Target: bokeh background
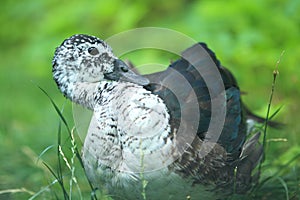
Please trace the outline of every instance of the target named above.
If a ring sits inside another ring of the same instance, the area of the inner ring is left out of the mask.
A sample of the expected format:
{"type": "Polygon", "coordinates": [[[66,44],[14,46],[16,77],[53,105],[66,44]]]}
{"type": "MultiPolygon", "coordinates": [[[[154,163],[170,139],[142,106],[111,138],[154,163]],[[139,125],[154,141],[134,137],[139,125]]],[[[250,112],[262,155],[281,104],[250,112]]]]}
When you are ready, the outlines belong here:
{"type": "MultiPolygon", "coordinates": [[[[233,72],[237,79],[241,89],[246,93],[243,97],[244,102],[257,114],[265,116],[270,93],[275,66],[282,52],[285,51],[279,64],[279,74],[277,78],[271,112],[282,106],[282,108],[274,119],[287,125],[283,130],[268,129],[267,154],[263,176],[272,178],[266,184],[264,192],[256,198],[298,199],[300,188],[300,146],[300,125],[299,120],[300,104],[300,70],[299,66],[300,44],[300,0],[230,0],[226,1],[192,0],[163,1],[159,0],[139,1],[118,0],[82,1],[46,0],[40,1],[28,0],[20,1],[2,0],[0,8],[0,107],[0,199],[26,199],[52,182],[54,178],[41,162],[43,160],[55,168],[57,162],[56,151],[59,117],[49,100],[36,85],[41,87],[47,92],[60,108],[64,107],[64,114],[70,126],[73,127],[71,103],[63,98],[52,79],[51,68],[51,61],[55,48],[66,38],[76,33],[86,33],[105,39],[115,34],[134,28],[151,26],[169,28],[185,34],[199,41],[206,42],[216,53],[221,62],[233,72]],[[26,188],[29,192],[21,192],[14,190],[8,193],[4,190],[26,188]],[[49,151],[42,153],[48,147],[49,151]]],[[[146,60],[168,64],[172,58],[150,50],[143,52],[143,56],[127,56],[136,64],[142,63],[146,60]]],[[[37,199],[55,198],[53,191],[48,188],[37,199]]],[[[87,183],[83,179],[82,193],[89,195],[87,183]]],[[[122,58],[127,59],[126,54],[122,58]]],[[[79,174],[83,172],[78,169],[79,174]]]]}

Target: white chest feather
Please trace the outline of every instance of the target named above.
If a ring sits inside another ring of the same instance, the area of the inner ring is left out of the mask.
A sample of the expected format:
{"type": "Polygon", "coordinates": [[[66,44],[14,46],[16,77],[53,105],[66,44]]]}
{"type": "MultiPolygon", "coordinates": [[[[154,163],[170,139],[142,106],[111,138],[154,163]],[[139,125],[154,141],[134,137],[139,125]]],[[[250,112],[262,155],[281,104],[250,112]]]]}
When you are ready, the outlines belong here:
{"type": "Polygon", "coordinates": [[[175,139],[170,137],[169,115],[166,107],[162,100],[143,88],[134,84],[128,83],[120,83],[116,84],[110,83],[103,83],[99,86],[103,91],[96,96],[96,104],[94,108],[94,114],[85,141],[83,152],[83,159],[87,170],[89,176],[97,182],[101,179],[105,182],[109,181],[113,184],[127,183],[130,179],[135,180],[137,173],[156,170],[165,167],[174,160],[175,152],[175,139]]]}

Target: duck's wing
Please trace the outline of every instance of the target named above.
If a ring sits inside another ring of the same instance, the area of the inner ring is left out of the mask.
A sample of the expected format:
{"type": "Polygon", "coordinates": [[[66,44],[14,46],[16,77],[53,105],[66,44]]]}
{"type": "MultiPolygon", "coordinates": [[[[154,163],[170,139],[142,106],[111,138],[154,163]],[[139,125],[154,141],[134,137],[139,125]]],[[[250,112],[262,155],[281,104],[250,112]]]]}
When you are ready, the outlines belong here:
{"type": "Polygon", "coordinates": [[[189,124],[191,124],[190,120],[195,120],[195,116],[191,114],[196,112],[195,107],[191,104],[195,103],[198,104],[198,120],[197,135],[201,140],[214,138],[218,133],[212,133],[208,134],[210,126],[214,126],[217,124],[211,124],[213,116],[212,101],[218,98],[225,102],[219,104],[217,109],[226,113],[213,113],[217,115],[223,114],[224,118],[224,123],[217,141],[236,159],[239,154],[246,137],[245,128],[245,124],[243,118],[243,113],[241,107],[240,92],[235,79],[228,70],[220,66],[220,63],[213,52],[203,43],[200,43],[186,50],[182,54],[182,58],[174,62],[164,71],[145,76],[152,82],[147,88],[162,98],[165,102],[170,112],[172,126],[178,128],[179,122],[189,124]],[[191,117],[185,114],[183,117],[182,113],[190,113],[191,117]],[[183,79],[178,81],[178,76],[183,79]],[[197,62],[191,63],[193,59],[197,62]]]}
{"type": "Polygon", "coordinates": [[[153,83],[146,87],[162,98],[168,107],[171,117],[171,127],[178,128],[179,123],[190,124],[195,118],[199,120],[198,128],[186,127],[185,131],[189,133],[188,129],[196,130],[198,138],[191,144],[190,153],[183,154],[182,159],[181,170],[193,171],[192,174],[198,174],[199,177],[196,181],[204,182],[200,175],[199,174],[203,174],[203,170],[207,172],[207,176],[204,181],[213,180],[221,187],[230,186],[234,179],[236,184],[234,190],[238,193],[243,193],[247,191],[253,182],[257,181],[258,176],[252,176],[252,172],[262,156],[263,150],[258,141],[259,137],[259,133],[246,141],[247,135],[247,127],[245,117],[247,113],[243,107],[239,88],[236,80],[230,71],[222,66],[214,53],[204,43],[200,43],[183,52],[182,58],[173,63],[164,71],[148,75],[147,78],[153,83]],[[199,138],[201,142],[207,140],[209,146],[211,141],[215,139],[217,143],[206,159],[196,160],[197,156],[189,159],[184,159],[188,156],[201,154],[192,152],[202,152],[196,144],[199,138]],[[195,113],[197,109],[190,104],[196,103],[198,107],[199,114],[198,118],[193,115],[190,116],[182,113],[195,113]],[[222,101],[214,112],[212,103],[217,99],[222,101]],[[226,166],[218,168],[218,162],[223,163],[219,159],[223,160],[226,156],[226,166]],[[223,115],[224,119],[216,122],[213,115],[223,115]],[[210,128],[217,124],[222,124],[222,126],[219,134],[218,129],[210,128]],[[209,174],[209,166],[213,165],[214,171],[209,174]],[[183,77],[184,81],[175,80],[179,75],[183,77]],[[205,160],[209,160],[209,164],[205,166],[205,160]],[[200,165],[194,165],[198,162],[203,163],[200,165]],[[233,173],[235,168],[237,169],[236,174],[233,173]],[[226,152],[227,156],[222,153],[226,152]],[[209,69],[214,67],[214,70],[209,69]]]}

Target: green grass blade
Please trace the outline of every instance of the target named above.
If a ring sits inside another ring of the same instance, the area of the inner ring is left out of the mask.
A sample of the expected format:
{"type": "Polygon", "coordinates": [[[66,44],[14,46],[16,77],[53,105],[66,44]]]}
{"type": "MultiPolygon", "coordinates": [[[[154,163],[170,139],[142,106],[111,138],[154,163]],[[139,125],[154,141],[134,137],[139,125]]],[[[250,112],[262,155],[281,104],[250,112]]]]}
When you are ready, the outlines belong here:
{"type": "Polygon", "coordinates": [[[62,179],[59,179],[59,178],[52,169],[47,163],[43,162],[43,163],[50,172],[56,179],[60,185],[64,195],[64,198],[67,200],[69,199],[69,196],[63,184],[62,183],[62,179]]]}
{"type": "Polygon", "coordinates": [[[277,178],[280,182],[284,188],[285,189],[286,199],[287,200],[289,200],[289,192],[288,187],[286,183],[282,178],[278,177],[277,178]]]}
{"type": "MultiPolygon", "coordinates": [[[[54,101],[50,96],[44,89],[37,85],[36,85],[48,98],[53,106],[55,110],[59,116],[61,120],[65,126],[69,135],[69,138],[73,137],[72,136],[71,130],[65,118],[60,110],[54,101]]],[[[58,179],[63,190],[65,191],[62,180],[63,180],[61,173],[61,166],[60,155],[57,156],[59,157],[58,161],[59,163],[58,166],[58,176],[54,176],[58,179]]],[[[76,153],[76,156],[79,161],[82,168],[83,170],[84,168],[84,167],[80,152],[77,147],[76,145],[74,148],[74,149],[76,153]]],[[[95,189],[90,181],[90,179],[89,181],[86,175],[87,180],[92,191],[93,191],[91,195],[91,199],[97,200],[95,189]]],[[[61,124],[59,124],[58,141],[58,145],[61,145],[61,124]]],[[[52,173],[53,175],[56,173],[52,173]]],[[[84,171],[86,174],[85,170],[84,171]]],[[[59,154],[59,152],[57,153],[59,154]]],[[[59,149],[59,146],[58,147],[59,149]]],[[[66,198],[66,195],[65,196],[66,198]]]]}
{"type": "Polygon", "coordinates": [[[38,163],[38,162],[45,153],[49,151],[48,150],[52,149],[54,146],[55,145],[51,145],[47,147],[40,153],[36,162],[38,163]]]}
{"type": "Polygon", "coordinates": [[[54,181],[45,187],[44,187],[28,199],[28,200],[32,200],[39,196],[40,195],[44,192],[45,192],[52,186],[58,182],[58,181],[56,178],[54,181]]]}
{"type": "Polygon", "coordinates": [[[56,104],[46,91],[44,89],[37,85],[37,86],[48,98],[52,104],[60,118],[61,119],[68,130],[69,134],[70,133],[70,129],[66,120],[56,104]]]}
{"type": "Polygon", "coordinates": [[[283,105],[282,105],[277,109],[276,110],[269,118],[269,120],[273,119],[279,112],[283,107],[283,105]]]}
{"type": "Polygon", "coordinates": [[[270,96],[269,98],[267,110],[265,122],[264,126],[263,137],[263,155],[261,161],[260,161],[258,169],[258,170],[260,174],[262,164],[266,158],[266,143],[267,145],[266,139],[268,124],[268,123],[270,119],[270,114],[271,106],[275,89],[276,81],[277,77],[279,73],[278,68],[278,66],[284,53],[284,51],[283,51],[280,56],[279,60],[276,63],[275,70],[274,68],[273,75],[273,79],[272,83],[270,96]]]}

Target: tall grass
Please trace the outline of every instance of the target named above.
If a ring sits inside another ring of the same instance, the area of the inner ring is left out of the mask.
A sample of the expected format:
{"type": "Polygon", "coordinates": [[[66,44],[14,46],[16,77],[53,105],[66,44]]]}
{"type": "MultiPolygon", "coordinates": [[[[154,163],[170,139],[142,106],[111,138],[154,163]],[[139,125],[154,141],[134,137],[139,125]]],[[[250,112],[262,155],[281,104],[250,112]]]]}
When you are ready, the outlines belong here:
{"type": "MultiPolygon", "coordinates": [[[[60,119],[58,125],[56,153],[57,155],[57,165],[54,170],[47,162],[43,161],[42,162],[44,165],[54,177],[54,180],[48,185],[33,195],[30,199],[31,200],[35,199],[44,192],[50,189],[53,196],[57,199],[61,199],[62,196],[64,200],[78,199],[84,199],[81,189],[80,184],[76,176],[75,170],[80,170],[80,173],[85,175],[84,169],[80,152],[78,148],[78,142],[74,136],[75,128],[71,128],[67,122],[63,114],[63,109],[60,109],[54,101],[48,94],[45,90],[38,86],[43,93],[47,96],[54,108],[60,119]],[[62,125],[64,126],[68,134],[67,140],[62,143],[62,125]],[[64,149],[67,143],[69,143],[71,152],[66,155],[64,149]],[[51,188],[56,184],[60,185],[55,191],[51,188]],[[79,169],[75,162],[79,162],[79,169]],[[66,167],[68,173],[64,172],[66,167]],[[72,190],[75,186],[76,191],[72,190]]],[[[89,185],[90,189],[90,198],[93,200],[98,200],[96,192],[91,183],[86,176],[84,176],[89,185]]],[[[53,146],[48,147],[40,154],[39,159],[41,159],[44,154],[50,150],[53,146]]]]}
{"type": "MultiPolygon", "coordinates": [[[[277,79],[279,74],[279,70],[278,70],[284,51],[282,52],[279,59],[276,63],[275,68],[273,72],[273,78],[272,82],[270,95],[268,103],[266,116],[265,121],[263,128],[263,148],[264,150],[263,157],[260,162],[258,168],[259,173],[263,172],[262,173],[261,179],[259,183],[254,188],[251,193],[253,197],[266,199],[271,197],[275,199],[287,199],[285,200],[300,198],[299,193],[298,195],[299,189],[299,177],[292,180],[286,177],[281,176],[282,172],[289,168],[292,169],[290,165],[300,158],[300,154],[296,155],[288,161],[288,162],[278,166],[273,166],[277,168],[277,169],[273,174],[265,176],[268,169],[268,167],[272,167],[272,164],[267,165],[263,166],[263,165],[267,158],[267,145],[268,141],[286,142],[287,140],[285,138],[281,138],[271,139],[267,140],[267,135],[268,123],[275,115],[279,113],[279,112],[282,107],[280,107],[270,116],[272,102],[276,84],[277,79]]],[[[291,171],[290,175],[299,170],[299,166],[295,166],[297,170],[291,171]]],[[[296,172],[295,177],[299,176],[296,172]]]]}

